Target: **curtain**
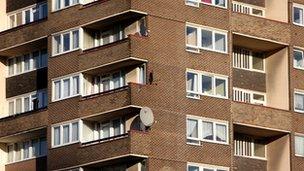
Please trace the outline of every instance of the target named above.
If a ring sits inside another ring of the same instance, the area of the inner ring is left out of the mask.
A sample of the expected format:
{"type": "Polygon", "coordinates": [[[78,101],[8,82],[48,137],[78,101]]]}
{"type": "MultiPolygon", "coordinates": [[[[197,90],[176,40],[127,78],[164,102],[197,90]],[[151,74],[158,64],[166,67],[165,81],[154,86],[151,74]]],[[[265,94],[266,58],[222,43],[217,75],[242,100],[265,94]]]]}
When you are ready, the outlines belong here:
{"type": "Polygon", "coordinates": [[[190,45],[197,46],[197,28],[191,27],[188,26],[187,29],[187,44],[190,45]]]}
{"type": "Polygon", "coordinates": [[[198,138],[198,121],[196,120],[191,119],[187,119],[187,137],[196,138],[198,138]]]}
{"type": "Polygon", "coordinates": [[[222,142],[226,142],[227,140],[227,134],[226,125],[224,125],[216,124],[216,140],[222,142]]]}
{"type": "Polygon", "coordinates": [[[187,73],[187,90],[197,92],[198,90],[197,81],[198,75],[193,73],[187,73]]]}
{"type": "Polygon", "coordinates": [[[209,140],[213,140],[213,123],[211,122],[204,122],[203,120],[203,139],[209,140]]]}
{"type": "Polygon", "coordinates": [[[65,79],[67,80],[63,80],[63,97],[69,97],[70,95],[70,79],[65,79]]]}

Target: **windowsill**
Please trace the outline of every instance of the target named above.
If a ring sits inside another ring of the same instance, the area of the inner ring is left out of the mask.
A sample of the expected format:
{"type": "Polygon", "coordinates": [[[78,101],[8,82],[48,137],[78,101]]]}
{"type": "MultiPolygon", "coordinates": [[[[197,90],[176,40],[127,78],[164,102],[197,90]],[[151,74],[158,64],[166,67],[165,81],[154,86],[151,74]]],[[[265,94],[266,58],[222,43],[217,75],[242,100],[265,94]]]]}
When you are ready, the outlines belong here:
{"type": "Polygon", "coordinates": [[[27,71],[25,71],[21,73],[16,74],[7,76],[6,78],[9,78],[22,75],[25,74],[35,71],[45,68],[47,68],[47,66],[43,67],[42,67],[27,71]]]}
{"type": "Polygon", "coordinates": [[[299,110],[295,109],[294,108],[294,112],[302,114],[304,113],[304,111],[299,110]]]}
{"type": "Polygon", "coordinates": [[[16,114],[14,114],[3,117],[0,118],[0,122],[2,120],[13,118],[15,118],[21,116],[25,116],[31,114],[41,112],[45,110],[47,110],[47,106],[39,109],[38,109],[25,112],[16,114]]]}
{"type": "Polygon", "coordinates": [[[70,53],[77,51],[81,50],[79,49],[81,48],[76,48],[78,49],[75,49],[64,52],[56,54],[51,54],[53,55],[49,57],[56,57],[70,53]]]}
{"type": "Polygon", "coordinates": [[[51,13],[56,13],[60,11],[66,10],[72,7],[74,7],[78,5],[82,5],[80,3],[76,3],[78,4],[75,4],[68,6],[58,9],[52,9],[51,13]]]}
{"type": "MultiPolygon", "coordinates": [[[[229,55],[228,54],[227,50],[226,52],[214,50],[206,48],[201,48],[203,47],[198,48],[200,47],[196,48],[199,50],[197,51],[187,49],[187,45],[186,47],[186,51],[191,53],[200,54],[204,51],[206,51],[218,53],[229,55]]],[[[191,48],[195,48],[193,47],[188,47],[191,48]]]]}
{"type": "Polygon", "coordinates": [[[52,146],[51,148],[54,149],[67,146],[72,145],[79,143],[80,143],[79,139],[78,141],[68,143],[60,145],[55,145],[57,146],[53,145],[52,146]]]}
{"type": "Polygon", "coordinates": [[[24,162],[35,159],[45,157],[48,155],[40,155],[36,157],[32,157],[25,159],[23,159],[18,161],[10,162],[9,162],[4,165],[10,165],[19,163],[24,162]]]}
{"type": "Polygon", "coordinates": [[[236,157],[240,157],[242,158],[253,159],[266,161],[268,160],[266,158],[251,156],[246,156],[234,155],[236,157]]]}
{"type": "Polygon", "coordinates": [[[296,154],[294,155],[297,157],[299,157],[304,158],[304,155],[296,154]]]}
{"type": "Polygon", "coordinates": [[[47,20],[49,18],[47,17],[45,18],[43,18],[29,23],[20,25],[15,27],[10,28],[2,31],[0,31],[0,35],[5,34],[8,32],[12,32],[20,29],[24,27],[26,27],[37,24],[41,22],[43,22],[47,20]]]}
{"type": "Polygon", "coordinates": [[[200,144],[192,143],[187,142],[186,144],[188,145],[195,146],[202,146],[201,142],[200,144]]]}
{"type": "Polygon", "coordinates": [[[294,69],[303,70],[304,70],[304,67],[301,68],[301,67],[294,66],[294,69]]]}
{"type": "Polygon", "coordinates": [[[202,141],[202,144],[207,143],[219,144],[224,145],[229,145],[229,143],[227,142],[220,142],[218,141],[206,140],[205,139],[200,141],[202,141]]]}
{"type": "Polygon", "coordinates": [[[81,143],[81,147],[84,147],[94,145],[103,143],[108,142],[115,140],[124,139],[122,138],[127,138],[129,135],[129,133],[125,133],[120,135],[119,135],[106,138],[95,140],[83,142],[81,143]]]}
{"type": "Polygon", "coordinates": [[[302,24],[295,23],[294,20],[292,23],[297,26],[304,27],[304,23],[302,24]]]}

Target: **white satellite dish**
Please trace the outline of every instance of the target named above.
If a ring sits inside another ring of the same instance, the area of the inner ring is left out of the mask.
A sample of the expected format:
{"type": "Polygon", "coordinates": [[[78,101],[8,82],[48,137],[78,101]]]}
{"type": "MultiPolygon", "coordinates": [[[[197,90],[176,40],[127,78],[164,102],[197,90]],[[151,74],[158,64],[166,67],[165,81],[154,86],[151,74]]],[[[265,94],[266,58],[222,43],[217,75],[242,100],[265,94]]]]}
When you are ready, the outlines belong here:
{"type": "Polygon", "coordinates": [[[148,127],[152,126],[152,125],[154,122],[154,116],[152,110],[148,107],[143,107],[140,111],[140,119],[144,126],[148,127]]]}

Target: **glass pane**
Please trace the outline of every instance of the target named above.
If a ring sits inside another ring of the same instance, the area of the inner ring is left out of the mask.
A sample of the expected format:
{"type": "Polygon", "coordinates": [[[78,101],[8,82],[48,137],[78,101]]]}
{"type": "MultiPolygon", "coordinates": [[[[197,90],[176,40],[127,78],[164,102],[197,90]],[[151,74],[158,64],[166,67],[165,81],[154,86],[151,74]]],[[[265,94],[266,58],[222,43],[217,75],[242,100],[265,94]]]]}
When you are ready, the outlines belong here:
{"type": "Polygon", "coordinates": [[[9,102],[9,113],[10,115],[14,114],[14,101],[10,101],[12,102],[9,102]]]}
{"type": "Polygon", "coordinates": [[[61,52],[61,39],[60,34],[59,36],[55,36],[54,39],[54,53],[57,54],[61,52]]]}
{"type": "Polygon", "coordinates": [[[102,45],[108,44],[112,42],[111,41],[110,38],[112,33],[110,32],[112,31],[106,31],[102,33],[101,34],[102,45]]]}
{"type": "Polygon", "coordinates": [[[55,93],[54,91],[55,95],[54,98],[56,99],[54,100],[62,98],[61,97],[61,86],[60,81],[56,81],[55,83],[54,81],[55,90],[54,88],[55,93]]]}
{"type": "Polygon", "coordinates": [[[304,156],[304,137],[296,136],[295,137],[295,154],[299,155],[304,156]]]}
{"type": "Polygon", "coordinates": [[[17,13],[17,17],[16,15],[17,19],[17,26],[23,25],[22,24],[23,20],[22,22],[22,12],[17,13]]]}
{"type": "Polygon", "coordinates": [[[64,0],[64,5],[65,7],[70,6],[70,0],[64,0]]]}
{"type": "Polygon", "coordinates": [[[27,54],[25,55],[24,56],[24,71],[29,71],[30,69],[30,56],[31,55],[27,54]]]}
{"type": "Polygon", "coordinates": [[[73,31],[73,49],[75,49],[79,47],[79,31],[77,30],[78,31],[73,31]]]}
{"type": "Polygon", "coordinates": [[[40,20],[39,19],[39,11],[40,13],[39,8],[38,6],[33,8],[33,13],[34,21],[40,20]]]}
{"type": "Polygon", "coordinates": [[[107,124],[103,124],[102,127],[102,138],[106,138],[110,137],[110,127],[108,122],[107,124]]]}
{"type": "Polygon", "coordinates": [[[187,39],[186,41],[187,45],[196,46],[197,46],[197,28],[191,27],[188,26],[187,29],[187,36],[186,40],[187,39]]]}
{"type": "Polygon", "coordinates": [[[70,135],[70,129],[69,125],[65,125],[64,127],[63,125],[63,144],[71,142],[70,141],[70,137],[69,139],[70,135]]]}
{"type": "Polygon", "coordinates": [[[48,14],[47,4],[44,4],[40,5],[40,19],[46,18],[48,14]]]}
{"type": "Polygon", "coordinates": [[[264,70],[264,65],[263,54],[261,53],[253,53],[252,64],[253,69],[254,69],[262,71],[264,70]]]}
{"type": "Polygon", "coordinates": [[[108,79],[106,80],[104,80],[102,81],[103,91],[109,91],[110,89],[110,80],[108,79]]]}
{"type": "Polygon", "coordinates": [[[215,171],[213,169],[203,168],[203,171],[215,171]]]}
{"type": "Polygon", "coordinates": [[[15,19],[15,15],[11,15],[9,18],[10,24],[10,28],[11,28],[15,27],[16,22],[15,19]]]}
{"type": "Polygon", "coordinates": [[[64,34],[63,37],[63,52],[71,50],[70,49],[70,33],[66,33],[68,34],[64,34]]]}
{"type": "Polygon", "coordinates": [[[294,22],[298,24],[303,24],[303,9],[295,7],[294,8],[294,15],[293,13],[294,18],[294,22]]]}
{"type": "Polygon", "coordinates": [[[14,59],[12,58],[8,60],[9,71],[9,75],[13,75],[14,73],[14,59]]]}
{"type": "Polygon", "coordinates": [[[40,59],[39,58],[40,52],[39,51],[35,51],[35,53],[34,51],[32,55],[34,56],[32,56],[33,60],[33,67],[34,69],[39,68],[40,64],[38,63],[40,63],[40,59]]]}
{"type": "Polygon", "coordinates": [[[188,166],[188,171],[199,171],[199,167],[195,166],[188,166]]]}
{"type": "Polygon", "coordinates": [[[215,33],[215,49],[222,52],[226,52],[226,36],[222,34],[215,33]]]}
{"type": "Polygon", "coordinates": [[[41,62],[40,67],[46,67],[47,66],[48,58],[47,50],[45,49],[43,50],[41,50],[41,62]]]}
{"type": "Polygon", "coordinates": [[[258,9],[253,8],[252,10],[252,14],[259,16],[263,16],[263,11],[258,9]]]}
{"type": "Polygon", "coordinates": [[[258,157],[265,157],[265,145],[259,142],[254,142],[254,155],[258,157]]]}
{"type": "Polygon", "coordinates": [[[30,13],[31,15],[30,10],[26,10],[28,11],[25,11],[25,24],[26,24],[31,22],[30,15],[30,13]]]}
{"type": "Polygon", "coordinates": [[[227,142],[227,130],[226,125],[216,124],[216,141],[225,142],[227,142]]]}
{"type": "Polygon", "coordinates": [[[303,52],[301,51],[294,51],[294,66],[297,67],[303,68],[304,67],[303,58],[303,52]]]}
{"type": "Polygon", "coordinates": [[[22,113],[22,99],[20,98],[18,99],[16,99],[16,113],[19,114],[17,113],[22,113]]]}
{"type": "Polygon", "coordinates": [[[226,6],[225,1],[226,0],[215,0],[215,5],[221,6],[224,7],[226,6]]]}
{"type": "Polygon", "coordinates": [[[224,97],[226,96],[226,80],[222,79],[220,79],[216,78],[216,95],[218,95],[224,97]]]}
{"type": "Polygon", "coordinates": [[[297,110],[304,111],[304,95],[295,93],[295,100],[294,104],[295,102],[294,106],[295,104],[295,109],[297,110]]]}
{"type": "Polygon", "coordinates": [[[253,99],[261,101],[262,101],[266,100],[264,99],[264,95],[257,94],[253,94],[253,99]]]}
{"type": "Polygon", "coordinates": [[[8,151],[8,162],[13,162],[13,158],[14,146],[13,145],[9,145],[7,149],[8,151]]]}
{"type": "Polygon", "coordinates": [[[17,161],[21,160],[21,144],[19,143],[15,143],[15,161],[17,161]]]}
{"type": "Polygon", "coordinates": [[[47,151],[47,143],[46,138],[40,138],[40,142],[39,146],[40,144],[39,149],[40,153],[38,154],[41,156],[46,155],[47,151]]]}
{"type": "Polygon", "coordinates": [[[54,143],[53,141],[54,145],[60,145],[61,141],[60,140],[60,135],[61,137],[60,132],[60,127],[55,127],[54,130],[54,143]]]}
{"type": "Polygon", "coordinates": [[[194,73],[189,73],[188,71],[187,76],[187,90],[190,91],[198,92],[198,87],[197,82],[198,84],[197,78],[198,80],[198,75],[194,73]]]}
{"type": "Polygon", "coordinates": [[[72,91],[73,95],[75,95],[79,94],[79,76],[75,76],[74,78],[73,76],[73,93],[72,91]]]}
{"type": "Polygon", "coordinates": [[[213,94],[212,89],[212,77],[206,76],[203,75],[202,78],[202,92],[208,94],[213,94]]]}
{"type": "Polygon", "coordinates": [[[78,121],[77,123],[73,123],[72,126],[72,141],[75,142],[73,141],[78,141],[79,137],[79,134],[78,130],[79,132],[78,125],[78,121]]]}
{"type": "Polygon", "coordinates": [[[211,122],[207,122],[203,121],[203,139],[210,140],[214,140],[213,137],[213,123],[211,122]]]}
{"type": "Polygon", "coordinates": [[[114,73],[113,76],[114,89],[121,87],[120,86],[120,73],[114,73]]]}
{"type": "Polygon", "coordinates": [[[70,95],[70,79],[67,79],[63,80],[63,97],[69,97],[70,95]]]}
{"type": "Polygon", "coordinates": [[[212,40],[212,31],[204,30],[202,30],[202,47],[210,49],[213,49],[212,40]]]}
{"type": "Polygon", "coordinates": [[[187,119],[187,137],[194,138],[198,138],[198,120],[191,119],[187,119]]]}
{"type": "Polygon", "coordinates": [[[22,58],[21,57],[17,57],[16,60],[16,65],[17,69],[16,67],[16,72],[17,74],[22,72],[22,58]]]}
{"type": "Polygon", "coordinates": [[[27,142],[23,142],[23,159],[26,159],[30,157],[29,154],[29,148],[30,144],[29,141],[25,141],[27,142]]]}
{"type": "Polygon", "coordinates": [[[56,10],[61,9],[61,0],[55,0],[55,8],[56,10]]]}
{"type": "Polygon", "coordinates": [[[39,143],[38,139],[34,139],[33,141],[32,139],[32,157],[36,157],[39,156],[39,143]]]}
{"type": "Polygon", "coordinates": [[[24,98],[24,112],[30,111],[30,99],[31,98],[28,97],[24,98]]]}
{"type": "Polygon", "coordinates": [[[211,4],[212,2],[212,0],[202,0],[202,2],[211,4]]]}
{"type": "Polygon", "coordinates": [[[120,135],[121,134],[120,123],[120,119],[116,119],[118,120],[114,120],[113,122],[114,136],[120,135]]]}

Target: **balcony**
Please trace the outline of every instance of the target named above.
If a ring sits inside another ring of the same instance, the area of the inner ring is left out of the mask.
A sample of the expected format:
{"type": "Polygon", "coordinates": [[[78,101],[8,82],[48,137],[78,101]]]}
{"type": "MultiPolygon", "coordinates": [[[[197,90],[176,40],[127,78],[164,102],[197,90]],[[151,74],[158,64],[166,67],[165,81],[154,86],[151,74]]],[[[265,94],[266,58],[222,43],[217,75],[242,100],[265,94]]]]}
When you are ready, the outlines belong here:
{"type": "Polygon", "coordinates": [[[289,93],[288,60],[288,48],[284,45],[260,39],[234,34],[233,39],[233,100],[236,101],[248,103],[286,110],[289,110],[289,93]]]}
{"type": "Polygon", "coordinates": [[[290,163],[290,135],[286,132],[275,131],[275,130],[257,128],[246,126],[234,124],[234,167],[236,167],[236,170],[252,170],[287,171],[291,170],[290,163]]]}
{"type": "Polygon", "coordinates": [[[46,157],[47,149],[46,130],[44,127],[39,129],[34,129],[25,131],[17,134],[4,137],[0,137],[0,156],[2,159],[0,163],[0,168],[7,170],[14,170],[25,169],[30,171],[39,170],[46,170],[46,166],[47,162],[46,157]]]}

